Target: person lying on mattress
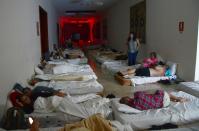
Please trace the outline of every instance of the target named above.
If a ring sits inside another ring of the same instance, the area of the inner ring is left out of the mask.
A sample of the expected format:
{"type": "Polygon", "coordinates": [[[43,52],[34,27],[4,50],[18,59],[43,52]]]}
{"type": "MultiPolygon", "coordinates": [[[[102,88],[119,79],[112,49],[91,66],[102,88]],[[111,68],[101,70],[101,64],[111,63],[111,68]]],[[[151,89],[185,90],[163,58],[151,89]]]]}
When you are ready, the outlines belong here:
{"type": "Polygon", "coordinates": [[[62,97],[66,96],[66,94],[60,91],[52,89],[53,88],[50,88],[42,86],[38,86],[36,87],[32,90],[29,88],[28,87],[24,88],[23,92],[24,94],[19,97],[20,102],[24,105],[20,107],[24,110],[24,111],[27,115],[28,114],[32,113],[34,109],[33,107],[34,103],[38,97],[48,97],[56,95],[57,96],[62,97]]]}
{"type": "Polygon", "coordinates": [[[149,76],[155,77],[164,76],[168,76],[172,73],[169,72],[170,70],[167,65],[166,65],[163,63],[159,63],[158,65],[153,67],[153,68],[146,67],[142,67],[137,69],[128,69],[125,71],[121,71],[117,73],[122,76],[128,75],[135,76],[144,76],[151,77],[149,76]]]}
{"type": "Polygon", "coordinates": [[[171,94],[169,94],[165,91],[161,90],[157,90],[154,94],[149,94],[143,91],[137,92],[134,93],[134,98],[126,97],[122,97],[119,102],[122,104],[125,104],[129,106],[137,109],[140,110],[155,109],[169,106],[170,102],[170,101],[179,102],[184,102],[189,101],[185,98],[179,97],[177,97],[171,94]]]}

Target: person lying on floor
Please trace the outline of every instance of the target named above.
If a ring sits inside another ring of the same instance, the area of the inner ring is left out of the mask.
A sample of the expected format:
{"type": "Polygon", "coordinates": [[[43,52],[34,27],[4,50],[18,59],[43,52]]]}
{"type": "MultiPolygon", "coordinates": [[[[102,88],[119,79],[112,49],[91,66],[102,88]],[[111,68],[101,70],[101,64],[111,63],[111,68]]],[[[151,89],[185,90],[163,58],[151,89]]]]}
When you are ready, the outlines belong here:
{"type": "Polygon", "coordinates": [[[165,91],[161,90],[157,90],[154,94],[149,94],[143,91],[137,92],[134,93],[134,98],[126,97],[122,97],[119,102],[122,104],[125,104],[131,107],[135,108],[139,110],[142,110],[155,109],[169,106],[170,102],[170,101],[179,102],[184,102],[188,101],[188,99],[180,97],[177,97],[171,94],[169,94],[165,91]]]}
{"type": "MultiPolygon", "coordinates": [[[[110,121],[105,119],[101,114],[95,114],[91,116],[85,119],[84,119],[81,121],[70,124],[67,124],[63,127],[59,129],[56,130],[59,131],[115,131],[117,130],[116,127],[114,127],[110,121]]],[[[38,120],[35,119],[32,124],[29,131],[39,131],[39,124],[38,120]]],[[[133,130],[129,130],[127,131],[131,131],[133,130]]]]}
{"type": "Polygon", "coordinates": [[[128,75],[135,76],[148,76],[146,77],[155,76],[157,77],[162,76],[167,76],[171,74],[167,72],[169,71],[169,70],[168,66],[163,63],[158,64],[160,65],[155,66],[152,68],[145,67],[147,68],[142,67],[137,69],[128,69],[125,71],[121,71],[117,73],[122,76],[128,75]]]}
{"type": "Polygon", "coordinates": [[[66,95],[66,94],[60,91],[52,89],[53,88],[50,88],[42,86],[38,86],[36,87],[32,90],[29,88],[24,88],[23,92],[24,94],[19,97],[19,99],[22,104],[21,108],[23,109],[26,114],[29,114],[33,112],[34,110],[33,105],[34,107],[34,103],[38,97],[45,97],[56,96],[54,95],[61,97],[67,96],[66,95]]]}

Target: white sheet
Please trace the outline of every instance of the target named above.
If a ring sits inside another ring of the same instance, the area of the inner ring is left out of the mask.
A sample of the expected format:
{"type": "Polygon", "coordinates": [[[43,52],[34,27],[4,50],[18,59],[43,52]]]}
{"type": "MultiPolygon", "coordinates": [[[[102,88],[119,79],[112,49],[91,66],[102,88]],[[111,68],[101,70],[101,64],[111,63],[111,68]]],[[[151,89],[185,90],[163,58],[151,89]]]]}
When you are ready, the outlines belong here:
{"type": "Polygon", "coordinates": [[[199,81],[194,81],[196,82],[192,81],[194,82],[182,82],[178,85],[179,89],[180,89],[193,95],[199,97],[199,81]]]}
{"type": "MultiPolygon", "coordinates": [[[[65,76],[70,79],[68,80],[70,81],[77,78],[79,82],[81,79],[81,81],[93,79],[97,79],[97,77],[94,72],[92,73],[80,72],[82,73],[71,73],[56,75],[51,74],[37,75],[34,77],[42,80],[58,80],[57,78],[61,76],[65,76]]],[[[65,81],[69,79],[64,79],[61,81],[65,80],[65,81]]]]}
{"type": "Polygon", "coordinates": [[[107,72],[107,71],[111,73],[112,75],[116,75],[114,74],[120,71],[126,70],[132,68],[136,69],[137,68],[141,66],[140,64],[135,65],[131,66],[128,66],[127,61],[125,60],[119,60],[121,61],[114,60],[116,61],[105,62],[103,63],[101,67],[103,68],[101,69],[106,70],[103,72],[107,72]]]}
{"type": "Polygon", "coordinates": [[[94,79],[90,79],[92,80],[82,81],[60,81],[54,82],[56,81],[46,82],[40,82],[35,85],[36,86],[44,86],[48,87],[53,88],[56,90],[59,90],[60,89],[64,91],[65,92],[69,93],[71,95],[83,94],[92,93],[98,93],[103,91],[104,89],[102,85],[94,79]]]}
{"type": "Polygon", "coordinates": [[[53,68],[53,74],[58,74],[73,73],[78,73],[82,72],[89,73],[93,73],[93,72],[92,68],[88,65],[79,65],[69,64],[65,64],[63,65],[59,65],[53,68]]]}
{"type": "Polygon", "coordinates": [[[86,118],[94,114],[99,113],[106,117],[111,113],[111,111],[109,107],[109,99],[98,97],[94,99],[90,99],[84,102],[78,103],[79,104],[74,103],[71,97],[67,97],[67,96],[63,98],[55,96],[47,98],[40,98],[37,100],[36,101],[34,105],[35,112],[38,112],[43,113],[44,110],[51,112],[53,111],[60,112],[65,113],[63,114],[68,114],[82,118],[86,118]],[[44,100],[39,100],[41,99],[46,99],[44,100]],[[46,101],[44,102],[39,102],[41,101],[46,101]]]}
{"type": "Polygon", "coordinates": [[[83,64],[87,64],[88,62],[88,60],[85,56],[84,58],[80,58],[72,59],[67,59],[67,61],[68,63],[78,65],[83,64]]]}
{"type": "Polygon", "coordinates": [[[176,103],[172,102],[170,106],[166,108],[157,109],[144,111],[138,114],[126,114],[118,111],[114,105],[114,101],[112,104],[114,115],[116,120],[117,120],[124,124],[129,124],[135,129],[144,129],[149,128],[153,125],[161,125],[167,123],[179,124],[177,125],[188,123],[199,120],[199,98],[193,96],[184,92],[180,91],[181,92],[173,93],[173,95],[180,97],[184,97],[189,99],[190,101],[183,103],[176,103]]]}
{"type": "Polygon", "coordinates": [[[131,80],[131,81],[133,85],[137,85],[150,83],[154,83],[160,80],[165,80],[176,79],[176,78],[175,74],[174,76],[169,76],[155,77],[147,77],[133,76],[127,76],[129,75],[123,77],[128,78],[131,80]]]}

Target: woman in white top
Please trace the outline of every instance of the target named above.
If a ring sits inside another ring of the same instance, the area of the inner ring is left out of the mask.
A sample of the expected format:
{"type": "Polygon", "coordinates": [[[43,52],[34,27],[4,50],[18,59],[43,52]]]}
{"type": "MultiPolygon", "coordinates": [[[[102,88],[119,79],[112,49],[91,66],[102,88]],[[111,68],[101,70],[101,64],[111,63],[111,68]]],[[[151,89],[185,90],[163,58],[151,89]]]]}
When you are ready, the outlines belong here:
{"type": "Polygon", "coordinates": [[[129,66],[137,64],[136,63],[136,59],[138,52],[138,51],[140,44],[139,40],[137,39],[135,34],[131,32],[130,33],[128,39],[128,43],[127,41],[128,47],[128,64],[129,66]]]}

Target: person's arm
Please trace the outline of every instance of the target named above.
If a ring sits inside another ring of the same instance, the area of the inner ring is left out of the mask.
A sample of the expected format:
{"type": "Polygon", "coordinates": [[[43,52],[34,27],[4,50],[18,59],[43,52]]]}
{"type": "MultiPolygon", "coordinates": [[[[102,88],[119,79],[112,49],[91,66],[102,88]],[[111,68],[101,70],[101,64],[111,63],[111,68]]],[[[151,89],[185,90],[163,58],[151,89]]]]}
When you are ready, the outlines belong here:
{"type": "Polygon", "coordinates": [[[171,102],[172,101],[177,102],[181,102],[182,103],[188,101],[188,99],[180,97],[177,97],[171,94],[169,94],[171,102]]]}
{"type": "Polygon", "coordinates": [[[136,39],[137,47],[138,50],[140,47],[140,43],[139,39],[136,39]]]}
{"type": "Polygon", "coordinates": [[[62,92],[55,90],[52,88],[47,87],[43,86],[39,86],[35,88],[32,93],[33,93],[33,95],[37,96],[35,97],[40,97],[38,96],[43,97],[48,97],[56,95],[62,97],[64,97],[66,94],[62,92]]]}

